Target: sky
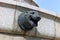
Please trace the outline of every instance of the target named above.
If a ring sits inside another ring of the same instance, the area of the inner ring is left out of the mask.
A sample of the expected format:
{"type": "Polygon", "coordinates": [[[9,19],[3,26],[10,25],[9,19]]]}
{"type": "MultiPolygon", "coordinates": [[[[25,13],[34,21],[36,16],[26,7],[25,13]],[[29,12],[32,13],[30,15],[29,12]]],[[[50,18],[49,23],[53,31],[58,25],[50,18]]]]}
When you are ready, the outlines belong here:
{"type": "Polygon", "coordinates": [[[35,0],[35,1],[39,6],[41,8],[52,11],[57,13],[60,14],[60,0],[35,0]]]}

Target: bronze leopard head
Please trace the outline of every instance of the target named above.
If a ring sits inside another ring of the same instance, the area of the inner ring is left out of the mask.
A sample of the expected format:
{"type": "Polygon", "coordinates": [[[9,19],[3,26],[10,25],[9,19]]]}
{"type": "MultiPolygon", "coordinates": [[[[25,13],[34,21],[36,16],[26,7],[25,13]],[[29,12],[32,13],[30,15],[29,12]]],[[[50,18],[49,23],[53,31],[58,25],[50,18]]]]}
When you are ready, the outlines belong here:
{"type": "Polygon", "coordinates": [[[29,12],[22,13],[19,15],[18,20],[18,24],[21,29],[27,31],[32,29],[33,28],[38,26],[38,21],[41,19],[40,14],[39,12],[35,11],[27,11],[29,12]]]}

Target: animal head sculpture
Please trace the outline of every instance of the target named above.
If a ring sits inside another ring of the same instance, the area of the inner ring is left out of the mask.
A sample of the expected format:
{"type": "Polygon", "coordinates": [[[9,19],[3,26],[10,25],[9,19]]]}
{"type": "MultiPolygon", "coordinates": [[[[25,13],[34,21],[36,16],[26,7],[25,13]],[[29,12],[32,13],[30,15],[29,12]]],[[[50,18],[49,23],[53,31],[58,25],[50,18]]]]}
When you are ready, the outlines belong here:
{"type": "Polygon", "coordinates": [[[19,15],[18,20],[18,24],[21,29],[25,31],[31,30],[32,28],[37,27],[38,23],[38,22],[41,18],[40,19],[40,14],[36,11],[30,11],[23,13],[19,15]]]}

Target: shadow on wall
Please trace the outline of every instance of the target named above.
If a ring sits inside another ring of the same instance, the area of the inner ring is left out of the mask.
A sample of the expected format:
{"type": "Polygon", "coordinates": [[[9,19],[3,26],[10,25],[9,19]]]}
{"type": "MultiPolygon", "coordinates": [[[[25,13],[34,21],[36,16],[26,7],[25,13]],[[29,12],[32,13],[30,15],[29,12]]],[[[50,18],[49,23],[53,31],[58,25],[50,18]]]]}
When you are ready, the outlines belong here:
{"type": "Polygon", "coordinates": [[[47,35],[42,34],[42,36],[37,30],[37,28],[35,28],[36,34],[35,35],[31,37],[32,36],[25,36],[23,37],[27,40],[53,40],[55,39],[50,37],[49,39],[49,36],[47,35]],[[38,32],[38,36],[37,34],[38,32]]]}

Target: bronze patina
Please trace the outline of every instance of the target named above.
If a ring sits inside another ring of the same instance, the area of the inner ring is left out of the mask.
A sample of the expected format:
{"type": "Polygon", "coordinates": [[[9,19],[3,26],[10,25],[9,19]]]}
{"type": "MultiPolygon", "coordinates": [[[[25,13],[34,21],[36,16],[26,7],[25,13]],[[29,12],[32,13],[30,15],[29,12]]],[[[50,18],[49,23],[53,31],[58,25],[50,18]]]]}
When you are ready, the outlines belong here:
{"type": "Polygon", "coordinates": [[[21,29],[25,31],[31,30],[33,28],[38,26],[38,21],[41,19],[40,14],[38,11],[26,11],[28,12],[21,13],[18,18],[18,24],[21,29]]]}

